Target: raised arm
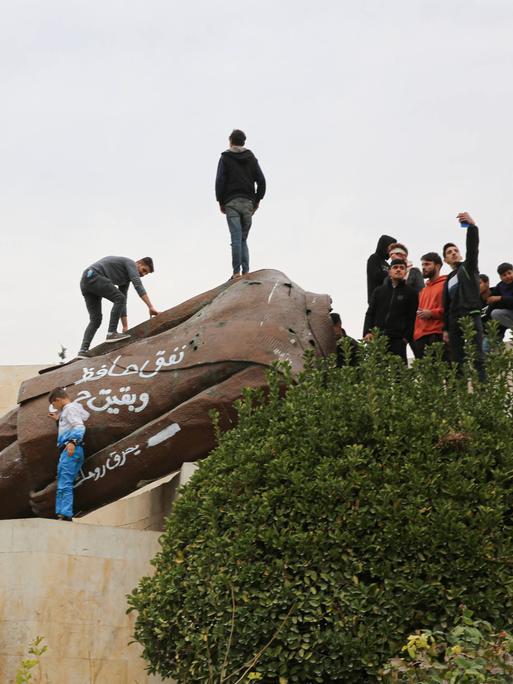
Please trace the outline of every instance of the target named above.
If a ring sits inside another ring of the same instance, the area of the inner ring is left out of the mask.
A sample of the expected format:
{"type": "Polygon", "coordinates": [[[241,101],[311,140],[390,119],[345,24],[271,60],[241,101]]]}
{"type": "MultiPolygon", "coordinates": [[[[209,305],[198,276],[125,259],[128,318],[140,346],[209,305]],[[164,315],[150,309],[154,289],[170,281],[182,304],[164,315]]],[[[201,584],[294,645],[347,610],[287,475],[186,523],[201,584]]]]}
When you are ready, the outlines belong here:
{"type": "Polygon", "coordinates": [[[457,217],[460,222],[468,224],[466,239],[466,251],[465,262],[469,271],[478,272],[479,240],[479,230],[473,219],[468,212],[460,212],[457,217]]]}

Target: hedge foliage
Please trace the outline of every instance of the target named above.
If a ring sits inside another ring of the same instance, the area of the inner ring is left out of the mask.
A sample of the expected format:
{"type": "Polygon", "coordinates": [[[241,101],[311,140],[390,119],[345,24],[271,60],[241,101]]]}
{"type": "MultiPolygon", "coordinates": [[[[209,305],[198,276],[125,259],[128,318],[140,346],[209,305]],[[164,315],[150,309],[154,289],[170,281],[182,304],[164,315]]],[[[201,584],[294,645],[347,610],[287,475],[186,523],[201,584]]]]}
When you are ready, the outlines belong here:
{"type": "Polygon", "coordinates": [[[337,369],[332,359],[328,364],[309,359],[299,380],[294,384],[284,366],[270,372],[268,397],[248,391],[238,405],[239,425],[219,438],[219,447],[203,462],[171,514],[161,541],[162,549],[154,561],[156,575],[143,579],[128,600],[132,610],[138,610],[135,637],[142,645],[151,671],[184,683],[249,681],[365,684],[378,681],[380,666],[399,652],[408,635],[421,628],[442,629],[455,623],[462,603],[500,629],[512,625],[513,573],[513,398],[507,384],[513,370],[513,354],[495,347],[488,359],[488,382],[480,386],[470,366],[462,379],[441,361],[438,349],[408,370],[398,358],[387,356],[380,338],[360,351],[360,366],[337,369]],[[279,388],[287,385],[285,399],[279,388]]]}
{"type": "Polygon", "coordinates": [[[488,622],[472,618],[471,611],[464,610],[459,623],[446,633],[437,631],[426,630],[409,636],[407,644],[403,647],[404,657],[391,659],[383,670],[385,684],[510,684],[513,680],[513,635],[505,631],[496,633],[488,622]]]}

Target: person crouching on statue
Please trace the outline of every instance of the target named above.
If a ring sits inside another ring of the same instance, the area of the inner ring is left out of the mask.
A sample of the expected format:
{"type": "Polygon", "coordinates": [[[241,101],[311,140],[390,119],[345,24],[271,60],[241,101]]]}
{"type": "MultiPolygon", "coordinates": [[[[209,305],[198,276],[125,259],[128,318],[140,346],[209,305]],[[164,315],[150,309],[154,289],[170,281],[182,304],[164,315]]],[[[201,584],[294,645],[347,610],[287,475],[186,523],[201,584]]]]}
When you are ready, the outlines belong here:
{"type": "Polygon", "coordinates": [[[58,423],[58,430],[57,445],[59,452],[59,458],[57,472],[57,482],[56,505],[55,510],[57,519],[71,521],[73,517],[73,490],[74,482],[84,462],[84,452],[83,443],[86,429],[84,423],[89,417],[89,413],[77,402],[72,402],[64,388],[56,388],[49,393],[50,410],[48,415],[58,423]]]}

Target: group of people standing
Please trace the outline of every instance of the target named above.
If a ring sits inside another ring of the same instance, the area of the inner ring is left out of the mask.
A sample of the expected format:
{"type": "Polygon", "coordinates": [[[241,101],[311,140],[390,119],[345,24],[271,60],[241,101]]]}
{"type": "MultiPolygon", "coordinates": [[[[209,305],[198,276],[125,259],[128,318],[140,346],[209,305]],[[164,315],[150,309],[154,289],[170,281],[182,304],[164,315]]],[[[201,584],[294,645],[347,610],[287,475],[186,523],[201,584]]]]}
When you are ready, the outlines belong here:
{"type": "Polygon", "coordinates": [[[466,211],[457,215],[460,224],[466,231],[466,250],[464,259],[455,243],[444,244],[441,257],[437,252],[428,252],[421,257],[421,271],[408,262],[408,249],[389,235],[380,236],[375,253],[367,261],[368,306],[362,335],[366,341],[371,340],[376,327],[388,338],[389,351],[406,360],[407,345],[410,344],[416,358],[423,358],[427,347],[436,342],[444,343],[444,359],[462,365],[465,356],[462,318],[468,318],[474,330],[475,362],[480,380],[485,379],[484,354],[487,350],[487,341],[484,334],[483,323],[494,319],[499,325],[499,332],[503,336],[506,329],[513,327],[513,264],[504,262],[497,269],[500,280],[495,287],[490,288],[488,276],[479,273],[478,261],[479,251],[479,230],[472,217],[466,211]],[[447,275],[440,275],[444,260],[452,271],[447,275]]]}
{"type": "MultiPolygon", "coordinates": [[[[368,305],[363,332],[363,340],[370,341],[377,328],[388,338],[389,351],[407,361],[406,349],[409,343],[418,359],[423,357],[427,348],[435,342],[444,342],[444,358],[460,364],[464,361],[464,339],[460,321],[467,316],[474,329],[475,359],[479,377],[485,379],[483,320],[496,320],[503,330],[513,327],[513,264],[501,263],[498,268],[500,283],[490,289],[489,278],[478,271],[479,231],[471,216],[464,211],[456,216],[466,231],[466,253],[463,259],[455,243],[445,243],[441,255],[429,251],[421,257],[421,271],[410,263],[406,246],[387,235],[380,236],[375,253],[367,260],[368,305]],[[440,275],[443,261],[452,269],[449,275],[440,275]]],[[[221,154],[216,174],[215,191],[220,210],[226,217],[231,238],[232,272],[230,279],[239,279],[250,270],[247,240],[253,216],[266,192],[265,178],[254,154],[245,147],[246,135],[236,128],[229,136],[229,148],[221,154]]],[[[102,298],[112,301],[106,344],[128,338],[127,294],[130,283],[147,306],[150,317],[159,315],[140,280],[155,270],[152,257],[144,257],[135,261],[126,257],[107,256],[88,266],[83,272],[80,285],[89,316],[78,357],[88,357],[89,348],[102,320],[102,298]],[[117,331],[120,320],[122,331],[117,331]]],[[[64,389],[58,387],[48,396],[51,404],[50,416],[59,423],[58,434],[59,459],[56,509],[57,517],[69,521],[73,514],[73,482],[84,461],[83,443],[88,413],[68,396],[64,389]]],[[[336,338],[347,337],[338,314],[332,312],[331,317],[336,338]]],[[[339,347],[337,357],[339,366],[346,362],[339,347]]],[[[357,343],[352,339],[352,351],[356,351],[357,343]]],[[[352,363],[358,362],[353,352],[352,363]]]]}

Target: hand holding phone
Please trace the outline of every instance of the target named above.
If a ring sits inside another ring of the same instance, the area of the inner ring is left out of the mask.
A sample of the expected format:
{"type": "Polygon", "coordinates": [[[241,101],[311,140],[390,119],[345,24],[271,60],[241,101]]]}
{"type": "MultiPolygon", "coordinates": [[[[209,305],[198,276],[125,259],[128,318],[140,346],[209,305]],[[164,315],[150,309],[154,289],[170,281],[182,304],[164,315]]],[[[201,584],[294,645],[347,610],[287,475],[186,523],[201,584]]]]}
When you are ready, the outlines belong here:
{"type": "Polygon", "coordinates": [[[472,218],[468,212],[460,212],[457,216],[458,221],[459,221],[462,228],[468,228],[470,224],[474,224],[474,222],[472,218]]]}

